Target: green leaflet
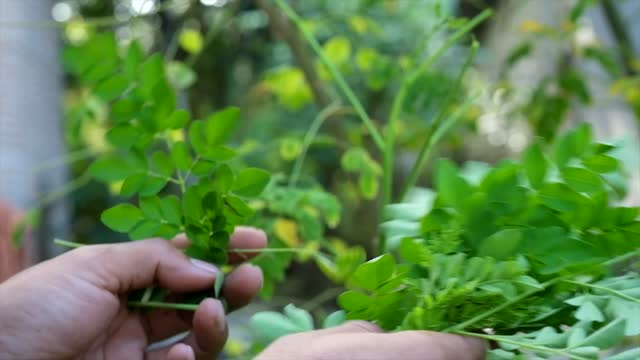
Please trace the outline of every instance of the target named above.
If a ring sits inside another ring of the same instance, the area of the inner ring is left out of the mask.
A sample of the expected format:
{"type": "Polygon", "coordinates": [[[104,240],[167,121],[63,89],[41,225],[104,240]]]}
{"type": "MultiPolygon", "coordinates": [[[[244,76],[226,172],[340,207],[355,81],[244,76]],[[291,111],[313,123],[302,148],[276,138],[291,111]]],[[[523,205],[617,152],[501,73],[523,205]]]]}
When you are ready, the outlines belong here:
{"type": "Polygon", "coordinates": [[[260,195],[269,182],[270,178],[269,173],[263,170],[254,168],[246,168],[238,173],[231,189],[236,194],[241,196],[252,197],[260,195]]]}
{"type": "Polygon", "coordinates": [[[253,330],[260,339],[269,343],[282,336],[294,333],[309,331],[314,329],[313,320],[308,312],[298,308],[291,304],[284,308],[284,314],[273,312],[261,312],[256,314],[251,318],[250,325],[253,330]]]}
{"type": "Polygon", "coordinates": [[[118,232],[128,232],[137,224],[144,219],[144,215],[142,211],[133,205],[127,204],[119,204],[107,210],[102,214],[101,219],[105,225],[118,232]]]}

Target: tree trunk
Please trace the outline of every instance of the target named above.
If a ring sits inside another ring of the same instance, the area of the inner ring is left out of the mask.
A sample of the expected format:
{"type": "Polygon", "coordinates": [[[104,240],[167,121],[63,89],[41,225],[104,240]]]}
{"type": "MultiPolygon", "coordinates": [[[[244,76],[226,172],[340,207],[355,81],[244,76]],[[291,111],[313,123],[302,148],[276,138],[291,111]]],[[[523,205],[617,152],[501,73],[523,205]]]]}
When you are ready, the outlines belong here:
{"type": "MultiPolygon", "coordinates": [[[[54,26],[51,16],[52,2],[45,0],[0,0],[0,198],[15,208],[24,210],[37,206],[40,198],[45,194],[64,185],[66,181],[66,170],[61,167],[37,173],[36,168],[46,162],[64,157],[61,107],[62,77],[58,59],[59,53],[58,27],[54,26]]],[[[43,209],[41,225],[33,238],[27,242],[28,255],[26,261],[30,263],[52,256],[56,252],[51,240],[53,236],[65,236],[67,214],[64,202],[56,202],[43,209]]]]}

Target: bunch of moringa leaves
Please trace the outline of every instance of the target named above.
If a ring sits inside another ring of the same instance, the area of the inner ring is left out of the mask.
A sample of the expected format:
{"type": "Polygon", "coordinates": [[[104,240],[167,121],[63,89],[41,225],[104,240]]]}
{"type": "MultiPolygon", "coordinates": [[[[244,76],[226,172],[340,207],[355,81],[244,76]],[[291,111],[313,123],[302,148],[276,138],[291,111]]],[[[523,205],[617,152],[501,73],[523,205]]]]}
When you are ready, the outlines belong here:
{"type": "MultiPolygon", "coordinates": [[[[88,42],[65,49],[64,61],[68,70],[85,89],[84,103],[92,104],[92,108],[82,107],[68,115],[72,122],[76,118],[81,126],[88,121],[97,122],[106,132],[106,144],[88,169],[93,178],[118,187],[122,202],[102,213],[101,220],[106,226],[118,232],[127,233],[132,240],[156,237],[170,239],[179,233],[186,233],[191,243],[186,252],[189,256],[220,265],[226,263],[229,238],[236,225],[244,223],[255,213],[246,201],[260,195],[270,181],[270,174],[264,170],[244,167],[234,160],[236,152],[225,145],[236,126],[239,116],[239,109],[228,108],[213,114],[203,120],[191,120],[189,112],[178,108],[177,90],[187,87],[195,75],[185,66],[178,63],[166,63],[159,54],[147,57],[136,41],[123,51],[117,44],[112,33],[94,35],[88,42]]],[[[160,292],[154,299],[164,295],[160,292]]],[[[150,299],[149,291],[145,299],[150,299]]]]}
{"type": "Polygon", "coordinates": [[[398,254],[399,261],[391,254],[382,255],[360,266],[348,282],[349,289],[337,299],[349,318],[374,321],[386,330],[426,329],[479,337],[497,344],[488,354],[488,359],[545,359],[555,357],[585,360],[608,356],[609,360],[640,359],[640,347],[611,356],[612,350],[623,343],[625,338],[640,335],[640,279],[634,271],[640,242],[639,209],[610,205],[624,194],[624,173],[621,162],[612,155],[618,150],[613,145],[593,143],[589,126],[581,126],[559,140],[547,154],[537,142],[527,149],[520,162],[505,161],[493,167],[471,163],[461,169],[445,159],[438,162],[434,182],[436,191],[431,197],[425,214],[423,202],[390,205],[386,210],[387,222],[382,225],[392,247],[398,254]]]}

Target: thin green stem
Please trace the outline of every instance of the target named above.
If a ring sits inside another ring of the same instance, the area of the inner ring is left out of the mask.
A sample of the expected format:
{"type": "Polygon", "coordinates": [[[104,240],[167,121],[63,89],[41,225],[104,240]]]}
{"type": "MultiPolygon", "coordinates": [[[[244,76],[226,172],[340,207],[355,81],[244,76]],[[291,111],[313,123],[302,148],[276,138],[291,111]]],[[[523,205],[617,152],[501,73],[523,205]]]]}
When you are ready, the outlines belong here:
{"type": "Polygon", "coordinates": [[[186,188],[185,179],[179,170],[176,172],[178,179],[178,184],[182,194],[183,194],[186,192],[186,188]]]}
{"type": "Polygon", "coordinates": [[[88,245],[86,244],[68,241],[56,238],[56,239],[53,240],[54,244],[64,247],[69,248],[78,248],[88,245]]]}
{"type": "Polygon", "coordinates": [[[440,109],[439,113],[433,121],[434,131],[424,143],[421,148],[416,161],[406,182],[402,188],[400,195],[400,200],[402,200],[416,183],[420,175],[427,164],[430,155],[440,139],[437,135],[444,136],[444,134],[454,123],[460,117],[452,116],[449,122],[440,126],[447,113],[449,105],[453,99],[453,95],[462,87],[462,82],[467,71],[471,65],[478,51],[479,46],[478,42],[474,41],[471,46],[471,50],[460,71],[456,79],[454,87],[448,94],[440,109]]]}
{"type": "Polygon", "coordinates": [[[345,290],[341,287],[336,287],[334,288],[330,288],[326,289],[320,293],[309,300],[304,304],[300,307],[308,311],[314,311],[323,304],[330,300],[335,298],[345,290]]]}
{"type": "MultiPolygon", "coordinates": [[[[383,153],[383,173],[382,196],[382,205],[380,208],[380,214],[385,210],[383,209],[393,201],[393,180],[395,149],[395,128],[404,107],[406,98],[411,87],[423,73],[453,45],[469,32],[492,14],[491,10],[487,9],[468,22],[464,26],[454,33],[432,54],[414,71],[405,78],[396,97],[394,98],[385,136],[385,147],[383,153]]],[[[415,165],[412,171],[412,176],[417,178],[412,180],[413,184],[409,184],[409,188],[414,184],[424,165],[420,166],[420,160],[417,161],[418,170],[415,165]]],[[[382,236],[378,247],[380,254],[386,251],[386,239],[382,236]]],[[[400,199],[404,198],[408,190],[406,184],[401,194],[400,199]]],[[[428,151],[426,143],[421,152],[421,156],[425,158],[424,152],[428,151]]],[[[473,56],[477,50],[477,45],[474,41],[474,46],[471,47],[473,56]]],[[[462,72],[466,71],[467,66],[466,62],[462,72]]]]}
{"type": "Polygon", "coordinates": [[[440,32],[447,24],[447,18],[444,18],[437,23],[429,30],[428,29],[428,34],[421,42],[412,52],[410,56],[411,59],[417,59],[424,53],[425,53],[434,36],[440,32]]]}
{"type": "Polygon", "coordinates": [[[349,101],[369,132],[379,150],[384,152],[385,148],[385,143],[380,133],[349,85],[347,83],[341,73],[329,58],[311,32],[304,26],[303,21],[297,13],[283,0],[274,0],[280,8],[294,23],[310,46],[316,53],[333,77],[342,93],[349,101]]]}
{"type": "Polygon", "coordinates": [[[419,153],[418,158],[407,179],[403,187],[400,198],[403,199],[410,189],[414,187],[427,162],[436,146],[446,133],[451,128],[459,121],[467,110],[472,106],[474,100],[473,98],[468,100],[453,114],[449,118],[449,119],[436,128],[427,141],[423,145],[419,153]]]}
{"type": "Polygon", "coordinates": [[[91,175],[87,172],[73,180],[69,182],[60,188],[55,191],[49,193],[45,196],[39,200],[37,204],[32,207],[38,209],[42,208],[73,192],[86,184],[91,180],[91,175]]]}
{"type": "Polygon", "coordinates": [[[640,255],[640,249],[629,253],[624,254],[609,260],[601,264],[604,266],[609,266],[632,259],[632,258],[640,255]]]}
{"type": "MultiPolygon", "coordinates": [[[[475,17],[453,34],[432,54],[415,70],[408,76],[404,80],[398,93],[393,101],[389,124],[390,133],[393,133],[393,126],[398,120],[401,114],[408,91],[415,81],[438,59],[442,56],[442,54],[469,32],[490,16],[491,16],[492,12],[489,8],[475,17]]],[[[393,136],[393,134],[387,134],[387,136],[393,136]]]]}
{"type": "Polygon", "coordinates": [[[189,178],[190,177],[194,167],[195,167],[196,163],[200,160],[200,155],[196,155],[191,164],[184,177],[184,182],[185,184],[188,182],[189,178]]]}
{"type": "Polygon", "coordinates": [[[127,305],[134,307],[147,308],[151,308],[172,309],[177,310],[196,311],[199,306],[198,304],[187,304],[175,303],[155,302],[151,301],[147,302],[137,301],[129,301],[127,305]]]}
{"type": "Polygon", "coordinates": [[[37,173],[56,168],[63,165],[70,164],[82,160],[87,159],[94,155],[93,151],[89,149],[81,149],[83,150],[73,151],[68,153],[63,157],[55,158],[40,164],[34,168],[33,172],[37,173]]]}
{"type": "Polygon", "coordinates": [[[446,51],[468,33],[485,20],[492,15],[493,11],[490,9],[486,9],[469,21],[462,27],[455,32],[432,54],[414,71],[407,81],[412,83],[433,64],[436,60],[440,58],[445,51],[446,51]]]}
{"type": "Polygon", "coordinates": [[[505,336],[498,336],[486,334],[468,332],[464,331],[454,331],[453,333],[464,336],[470,337],[474,337],[492,341],[505,343],[518,346],[522,348],[527,349],[538,352],[542,352],[567,357],[574,360],[589,360],[589,358],[583,357],[578,355],[572,354],[564,349],[556,349],[515,340],[505,336]]]}
{"type": "Polygon", "coordinates": [[[580,286],[594,289],[610,293],[623,299],[640,304],[640,299],[627,295],[617,290],[597,285],[581,282],[569,280],[564,280],[564,282],[574,284],[580,286]]]}
{"type": "Polygon", "coordinates": [[[304,137],[303,142],[302,149],[300,154],[295,161],[289,183],[289,187],[294,187],[299,179],[306,156],[307,152],[318,133],[320,128],[327,119],[342,110],[347,109],[338,105],[337,103],[332,103],[318,114],[314,119],[304,137]]]}
{"type": "Polygon", "coordinates": [[[151,171],[147,171],[146,175],[153,177],[160,178],[158,179],[166,180],[177,185],[180,185],[180,180],[174,178],[169,176],[165,176],[151,171]]]}
{"type": "Polygon", "coordinates": [[[229,249],[228,252],[231,253],[302,253],[307,252],[310,250],[298,248],[256,248],[254,249],[229,249]]]}
{"type": "Polygon", "coordinates": [[[471,45],[469,53],[459,73],[455,80],[453,89],[448,93],[438,114],[434,120],[433,124],[437,126],[442,122],[446,115],[448,106],[450,105],[453,99],[455,94],[462,88],[464,77],[468,70],[471,66],[476,56],[479,49],[479,43],[474,40],[471,45]]]}

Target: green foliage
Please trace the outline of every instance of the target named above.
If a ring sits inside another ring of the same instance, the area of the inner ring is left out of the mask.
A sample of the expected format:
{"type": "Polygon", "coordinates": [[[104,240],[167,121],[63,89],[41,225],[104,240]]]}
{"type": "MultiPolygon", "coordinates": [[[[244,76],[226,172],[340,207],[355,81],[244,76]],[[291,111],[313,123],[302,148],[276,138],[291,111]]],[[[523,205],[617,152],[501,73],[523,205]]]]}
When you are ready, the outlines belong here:
{"type": "Polygon", "coordinates": [[[456,332],[497,341],[501,347],[490,352],[491,359],[515,359],[518,353],[535,352],[539,358],[560,354],[575,359],[594,359],[603,350],[616,346],[627,336],[638,336],[640,326],[627,316],[639,310],[637,275],[630,274],[617,278],[610,277],[609,265],[619,262],[635,254],[640,242],[636,230],[640,225],[638,209],[609,205],[619,196],[608,178],[610,172],[621,174],[623,166],[610,154],[615,148],[592,142],[589,128],[582,125],[559,139],[551,150],[546,153],[537,141],[525,151],[521,162],[505,161],[483,172],[480,178],[472,177],[447,160],[438,164],[434,182],[437,192],[435,200],[427,205],[428,212],[419,219],[415,219],[416,207],[411,203],[392,205],[387,213],[385,227],[390,236],[398,235],[403,237],[396,247],[402,261],[397,264],[391,254],[382,255],[358,267],[348,281],[349,290],[337,299],[349,319],[373,320],[387,330],[421,329],[456,332]],[[604,155],[606,166],[587,166],[604,155]],[[399,221],[417,226],[403,228],[397,225],[399,221]]]}
{"type": "Polygon", "coordinates": [[[360,147],[352,147],[345,152],[341,159],[341,163],[342,167],[345,171],[355,173],[359,175],[358,185],[362,196],[366,199],[373,199],[378,195],[379,183],[379,178],[382,173],[382,169],[378,163],[373,159],[370,156],[366,150],[360,147]]]}
{"type": "Polygon", "coordinates": [[[293,305],[288,305],[284,310],[284,314],[273,312],[262,312],[253,316],[251,320],[251,327],[262,341],[270,342],[282,336],[294,333],[309,331],[315,329],[311,315],[307,311],[297,308],[293,305]]]}
{"type": "MultiPolygon", "coordinates": [[[[171,84],[166,65],[159,55],[145,56],[138,44],[134,42],[122,52],[111,35],[107,33],[96,37],[78,46],[68,47],[65,52],[65,64],[70,71],[104,103],[109,113],[108,117],[106,139],[110,145],[104,153],[90,165],[89,172],[94,178],[107,183],[120,182],[120,195],[137,199],[138,206],[127,203],[119,204],[105,211],[101,218],[104,224],[113,230],[128,233],[132,240],[156,237],[170,239],[180,232],[185,232],[192,243],[187,252],[191,256],[218,264],[225,264],[229,236],[236,225],[246,222],[254,212],[244,201],[259,195],[270,181],[269,172],[254,168],[244,168],[236,173],[232,161],[236,153],[225,145],[234,130],[240,114],[238,108],[228,108],[213,114],[201,121],[190,121],[190,113],[176,107],[176,89],[185,84],[171,84]],[[96,70],[95,63],[105,65],[96,70]]],[[[185,30],[180,39],[182,47],[196,54],[201,48],[196,32],[185,30]]]]}
{"type": "MultiPolygon", "coordinates": [[[[309,331],[316,329],[312,315],[306,310],[299,308],[292,304],[290,304],[283,308],[283,313],[270,311],[263,312],[259,312],[253,315],[250,321],[250,327],[258,342],[254,347],[260,349],[279,338],[283,336],[298,333],[309,331]]],[[[324,319],[320,328],[325,329],[341,325],[345,320],[345,316],[344,312],[339,310],[328,315],[324,319]]]]}
{"type": "Polygon", "coordinates": [[[306,261],[312,257],[329,278],[337,282],[343,282],[353,269],[364,260],[364,252],[360,247],[349,248],[339,241],[330,242],[325,238],[324,231],[325,227],[334,228],[339,224],[341,213],[341,207],[335,196],[324,191],[319,187],[301,188],[283,186],[277,178],[252,205],[258,209],[260,216],[253,219],[250,224],[266,230],[270,240],[270,247],[277,249],[289,249],[298,250],[298,257],[293,252],[287,253],[271,253],[267,252],[257,257],[253,262],[262,268],[264,275],[263,296],[269,297],[273,294],[276,284],[285,280],[285,272],[296,258],[300,261],[306,261]],[[320,247],[328,248],[336,256],[331,258],[316,253],[320,247]]]}

